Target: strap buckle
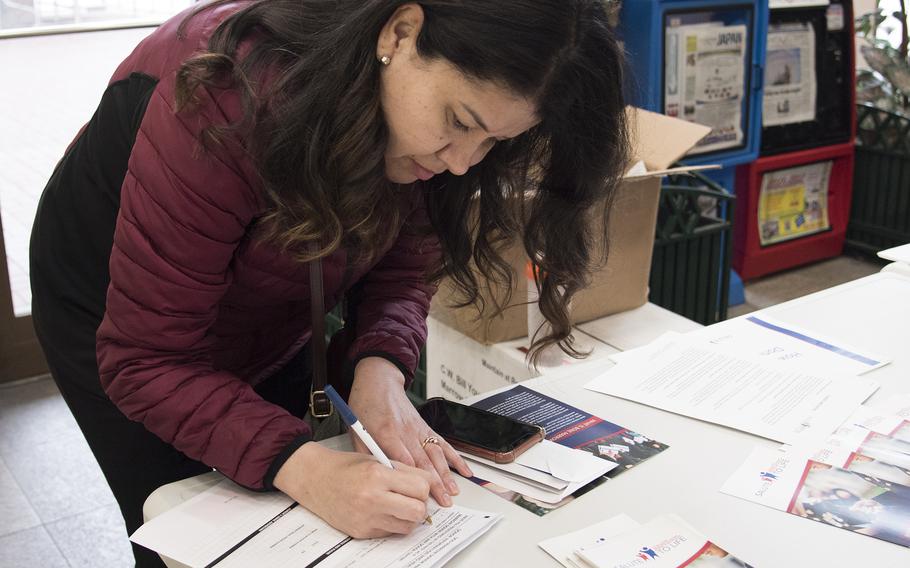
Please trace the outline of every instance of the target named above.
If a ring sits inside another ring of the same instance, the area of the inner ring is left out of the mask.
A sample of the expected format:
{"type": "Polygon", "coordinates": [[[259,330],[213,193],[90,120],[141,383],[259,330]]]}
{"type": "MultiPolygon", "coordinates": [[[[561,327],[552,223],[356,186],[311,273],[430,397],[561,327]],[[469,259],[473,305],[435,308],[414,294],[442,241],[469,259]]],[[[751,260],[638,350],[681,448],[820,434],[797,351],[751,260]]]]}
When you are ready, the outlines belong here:
{"type": "Polygon", "coordinates": [[[315,390],[310,393],[310,411],[312,416],[316,418],[326,418],[332,415],[334,411],[333,404],[326,394],[324,390],[315,390]]]}

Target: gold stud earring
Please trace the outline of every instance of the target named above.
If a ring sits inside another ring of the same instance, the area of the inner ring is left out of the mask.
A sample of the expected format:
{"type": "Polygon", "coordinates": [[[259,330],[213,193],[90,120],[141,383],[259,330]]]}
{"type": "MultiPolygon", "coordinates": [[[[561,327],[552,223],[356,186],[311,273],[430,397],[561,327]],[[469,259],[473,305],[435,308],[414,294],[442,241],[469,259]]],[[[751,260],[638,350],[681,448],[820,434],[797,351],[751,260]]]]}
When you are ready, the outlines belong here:
{"type": "Polygon", "coordinates": [[[379,59],[382,64],[386,66],[390,65],[391,59],[388,55],[384,55],[379,58],[379,59]]]}

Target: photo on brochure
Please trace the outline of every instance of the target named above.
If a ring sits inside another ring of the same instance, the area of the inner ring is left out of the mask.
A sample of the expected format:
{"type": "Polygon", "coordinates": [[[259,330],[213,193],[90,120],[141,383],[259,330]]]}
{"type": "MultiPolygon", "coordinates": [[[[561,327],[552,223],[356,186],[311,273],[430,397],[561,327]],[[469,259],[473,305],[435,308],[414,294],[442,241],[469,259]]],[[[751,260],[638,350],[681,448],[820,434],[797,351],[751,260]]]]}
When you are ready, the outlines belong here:
{"type": "Polygon", "coordinates": [[[852,453],[844,467],[844,469],[883,480],[907,486],[910,486],[910,468],[902,467],[882,461],[860,453],[852,453]]]}
{"type": "Polygon", "coordinates": [[[855,471],[850,471],[817,462],[813,460],[808,460],[801,480],[787,510],[792,514],[904,546],[910,547],[910,487],[894,483],[855,471]]]}
{"type": "Polygon", "coordinates": [[[698,555],[690,560],[685,566],[689,568],[753,568],[752,566],[732,555],[725,550],[713,543],[708,541],[698,555]]]}
{"type": "Polygon", "coordinates": [[[855,450],[865,456],[903,468],[910,469],[910,442],[882,434],[870,431],[868,435],[855,450]]]}
{"type": "Polygon", "coordinates": [[[903,420],[898,426],[895,430],[890,433],[890,437],[899,440],[910,443],[910,420],[903,420]]]}

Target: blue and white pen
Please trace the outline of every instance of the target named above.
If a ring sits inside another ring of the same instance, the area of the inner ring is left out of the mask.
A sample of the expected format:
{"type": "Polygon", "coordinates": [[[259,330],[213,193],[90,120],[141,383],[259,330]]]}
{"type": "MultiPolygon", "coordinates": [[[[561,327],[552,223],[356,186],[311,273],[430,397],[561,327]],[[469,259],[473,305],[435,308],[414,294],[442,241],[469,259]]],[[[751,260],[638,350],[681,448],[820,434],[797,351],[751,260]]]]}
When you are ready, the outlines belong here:
{"type": "MultiPolygon", "coordinates": [[[[354,431],[370,452],[381,463],[392,470],[394,468],[392,463],[343,399],[331,385],[326,385],[325,389],[325,393],[331,401],[336,410],[338,411],[343,422],[354,431]]],[[[432,524],[432,518],[428,515],[424,521],[428,524],[432,524]]]]}

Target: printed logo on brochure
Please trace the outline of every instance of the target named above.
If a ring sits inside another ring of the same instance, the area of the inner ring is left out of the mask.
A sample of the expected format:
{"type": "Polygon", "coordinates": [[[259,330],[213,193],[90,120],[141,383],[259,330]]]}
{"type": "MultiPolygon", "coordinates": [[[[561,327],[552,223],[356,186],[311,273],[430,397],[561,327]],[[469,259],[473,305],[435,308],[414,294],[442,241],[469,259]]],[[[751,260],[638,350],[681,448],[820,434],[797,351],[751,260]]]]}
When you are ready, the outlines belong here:
{"type": "Polygon", "coordinates": [[[763,471],[759,471],[759,476],[762,481],[762,485],[760,487],[754,494],[759,497],[763,496],[768,489],[779,479],[779,475],[786,470],[790,462],[790,458],[779,458],[773,462],[770,466],[763,471]]]}
{"type": "Polygon", "coordinates": [[[653,559],[657,559],[661,554],[666,554],[670,552],[675,548],[688,540],[683,534],[676,534],[671,537],[665,539],[651,546],[642,546],[633,558],[614,564],[615,568],[629,568],[642,565],[644,563],[653,559]]]}

